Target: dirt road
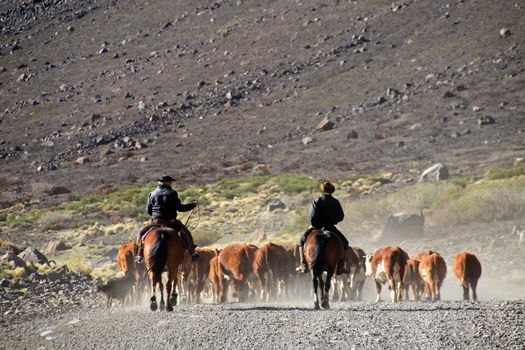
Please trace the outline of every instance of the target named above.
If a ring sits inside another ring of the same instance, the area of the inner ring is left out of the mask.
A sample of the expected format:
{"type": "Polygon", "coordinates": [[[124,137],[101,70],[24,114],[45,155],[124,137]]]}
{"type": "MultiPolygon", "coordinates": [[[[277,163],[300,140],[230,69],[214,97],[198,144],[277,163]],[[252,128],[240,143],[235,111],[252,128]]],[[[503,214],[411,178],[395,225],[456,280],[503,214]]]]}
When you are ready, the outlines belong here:
{"type": "Polygon", "coordinates": [[[367,302],[355,302],[333,303],[330,311],[313,311],[310,303],[244,304],[177,306],[174,313],[148,311],[147,307],[126,308],[114,307],[110,309],[101,308],[74,310],[50,317],[39,315],[29,321],[1,325],[3,337],[0,349],[197,349],[298,349],[321,348],[348,349],[392,349],[396,348],[417,349],[523,349],[525,342],[525,303],[521,301],[494,301],[475,303],[444,301],[436,303],[406,302],[395,305],[388,303],[374,304],[367,302]]]}

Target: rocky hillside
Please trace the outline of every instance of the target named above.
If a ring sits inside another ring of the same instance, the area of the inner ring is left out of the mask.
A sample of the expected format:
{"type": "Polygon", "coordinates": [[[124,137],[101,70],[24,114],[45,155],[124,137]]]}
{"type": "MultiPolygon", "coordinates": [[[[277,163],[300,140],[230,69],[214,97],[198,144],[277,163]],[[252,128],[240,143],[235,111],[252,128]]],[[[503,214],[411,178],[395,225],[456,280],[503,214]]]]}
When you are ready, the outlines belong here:
{"type": "Polygon", "coordinates": [[[450,165],[452,174],[479,173],[494,165],[511,165],[525,151],[524,136],[524,5],[516,1],[339,1],[191,1],[43,0],[39,1],[0,1],[0,205],[6,207],[21,201],[26,205],[51,197],[56,203],[66,200],[68,191],[81,195],[108,183],[149,182],[161,173],[170,173],[185,182],[203,181],[242,174],[277,174],[287,170],[321,177],[386,171],[417,174],[429,164],[440,160],[450,165]]]}

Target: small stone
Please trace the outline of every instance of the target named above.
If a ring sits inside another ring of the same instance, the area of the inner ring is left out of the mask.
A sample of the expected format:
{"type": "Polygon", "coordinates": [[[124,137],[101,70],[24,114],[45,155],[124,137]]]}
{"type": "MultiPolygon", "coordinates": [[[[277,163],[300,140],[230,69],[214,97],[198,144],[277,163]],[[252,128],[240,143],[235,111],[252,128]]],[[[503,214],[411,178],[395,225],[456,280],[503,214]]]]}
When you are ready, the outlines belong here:
{"type": "Polygon", "coordinates": [[[67,31],[71,32],[75,31],[75,28],[72,26],[68,26],[67,29],[67,31]]]}
{"type": "Polygon", "coordinates": [[[301,142],[305,145],[308,145],[316,141],[311,137],[304,137],[301,142]]]}
{"type": "Polygon", "coordinates": [[[499,32],[499,34],[501,38],[505,38],[509,36],[510,34],[511,36],[511,32],[509,28],[501,28],[499,32]]]}
{"type": "Polygon", "coordinates": [[[141,101],[140,101],[137,108],[138,108],[139,112],[142,113],[146,110],[146,106],[145,102],[141,101]]]}
{"type": "Polygon", "coordinates": [[[352,131],[351,129],[347,135],[347,139],[357,139],[358,137],[358,133],[353,128],[352,131]]]}
{"type": "Polygon", "coordinates": [[[286,206],[282,201],[278,199],[268,204],[268,211],[273,211],[277,209],[285,209],[286,207],[286,206]]]}
{"type": "Polygon", "coordinates": [[[99,56],[100,55],[104,54],[108,52],[107,48],[104,47],[102,48],[98,51],[99,56]]]}
{"type": "Polygon", "coordinates": [[[450,91],[446,91],[443,95],[444,98],[450,98],[455,97],[455,94],[450,91]]]}
{"type": "Polygon", "coordinates": [[[478,123],[480,126],[489,125],[495,124],[495,119],[492,117],[487,115],[487,116],[482,117],[478,119],[478,123]]]}
{"type": "Polygon", "coordinates": [[[17,82],[24,82],[28,80],[28,78],[27,74],[23,73],[18,77],[17,82]]]}
{"type": "Polygon", "coordinates": [[[334,128],[335,124],[327,117],[326,117],[317,125],[316,130],[319,131],[326,131],[331,130],[334,128]]]}

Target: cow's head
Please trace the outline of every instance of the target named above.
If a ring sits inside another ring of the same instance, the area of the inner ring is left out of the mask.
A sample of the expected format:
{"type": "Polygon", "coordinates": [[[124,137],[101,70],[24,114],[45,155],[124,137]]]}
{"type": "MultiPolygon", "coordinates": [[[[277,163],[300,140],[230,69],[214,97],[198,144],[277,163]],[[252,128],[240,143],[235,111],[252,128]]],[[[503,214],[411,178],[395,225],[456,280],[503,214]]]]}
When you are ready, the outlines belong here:
{"type": "Polygon", "coordinates": [[[365,275],[368,277],[372,277],[372,261],[374,254],[370,253],[368,253],[365,258],[365,275]]]}

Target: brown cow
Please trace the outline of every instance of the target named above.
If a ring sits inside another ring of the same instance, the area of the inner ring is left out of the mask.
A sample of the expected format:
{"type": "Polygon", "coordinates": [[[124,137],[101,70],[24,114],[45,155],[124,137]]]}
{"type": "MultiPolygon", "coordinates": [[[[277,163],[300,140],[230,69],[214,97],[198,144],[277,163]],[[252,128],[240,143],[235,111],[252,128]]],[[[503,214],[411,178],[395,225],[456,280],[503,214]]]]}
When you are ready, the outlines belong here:
{"type": "Polygon", "coordinates": [[[425,288],[427,295],[427,299],[434,301],[440,300],[440,289],[444,280],[446,276],[447,270],[446,264],[443,258],[440,254],[436,253],[431,254],[423,257],[419,265],[419,273],[426,286],[425,288]]]}
{"type": "Polygon", "coordinates": [[[146,286],[144,278],[145,271],[144,264],[137,263],[135,260],[135,248],[136,244],[135,240],[123,245],[119,249],[117,256],[117,266],[118,270],[123,272],[126,277],[131,277],[133,281],[133,287],[130,291],[131,294],[134,294],[134,299],[136,303],[140,302],[141,297],[144,290],[146,286]]]}
{"type": "Polygon", "coordinates": [[[227,278],[233,281],[232,290],[233,297],[237,297],[239,301],[246,301],[249,295],[248,279],[253,276],[253,260],[254,254],[257,249],[256,246],[243,243],[233,243],[223,248],[218,256],[218,278],[219,288],[221,296],[220,301],[222,303],[226,301],[226,295],[227,287],[224,280],[227,278]]]}
{"type": "Polygon", "coordinates": [[[472,290],[473,298],[474,301],[477,301],[477,295],[476,290],[478,281],[481,275],[482,271],[481,265],[479,261],[476,256],[467,252],[462,252],[457,254],[454,260],[453,266],[455,274],[461,283],[463,290],[463,300],[469,300],[469,285],[472,290]]]}
{"type": "Polygon", "coordinates": [[[199,259],[192,264],[191,273],[192,284],[190,286],[189,290],[190,296],[190,300],[198,304],[201,303],[201,294],[204,288],[205,284],[209,277],[210,267],[210,262],[212,258],[218,255],[218,250],[202,247],[196,247],[195,252],[199,255],[199,259]]]}
{"type": "Polygon", "coordinates": [[[407,266],[405,272],[404,283],[405,295],[405,299],[409,301],[409,289],[413,290],[412,291],[414,301],[415,300],[420,300],[422,294],[424,289],[424,281],[420,278],[419,269],[420,261],[412,258],[407,261],[407,266]]]}
{"type": "Polygon", "coordinates": [[[429,255],[434,254],[435,252],[431,250],[427,250],[416,253],[415,255],[410,258],[414,260],[418,260],[420,261],[425,257],[429,255]]]}
{"type": "Polygon", "coordinates": [[[253,263],[253,273],[258,278],[260,293],[260,301],[268,301],[277,297],[279,282],[283,283],[283,288],[286,292],[289,277],[292,270],[290,263],[290,257],[286,249],[279,245],[272,243],[267,243],[255,251],[253,263]]]}
{"type": "Polygon", "coordinates": [[[381,291],[381,285],[388,282],[391,293],[391,298],[392,302],[398,302],[402,300],[403,280],[408,257],[407,253],[399,247],[391,246],[379,249],[373,254],[367,254],[366,261],[366,276],[374,278],[376,285],[377,296],[376,303],[381,301],[380,295],[381,291]]]}

